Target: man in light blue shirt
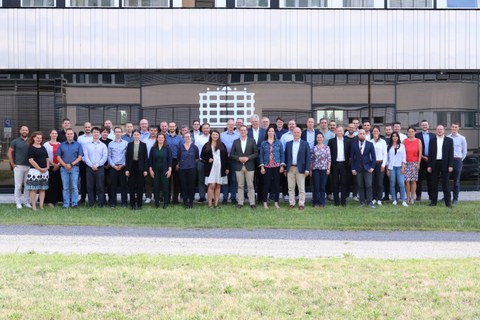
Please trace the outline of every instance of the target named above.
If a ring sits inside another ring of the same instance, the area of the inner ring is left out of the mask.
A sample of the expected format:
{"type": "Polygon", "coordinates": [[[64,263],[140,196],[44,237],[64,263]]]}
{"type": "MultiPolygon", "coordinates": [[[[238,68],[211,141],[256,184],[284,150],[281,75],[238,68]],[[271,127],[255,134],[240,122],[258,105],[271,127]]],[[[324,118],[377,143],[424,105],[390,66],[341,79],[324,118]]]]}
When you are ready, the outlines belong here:
{"type": "Polygon", "coordinates": [[[172,154],[172,166],[173,170],[170,178],[170,182],[173,190],[172,197],[172,203],[177,204],[179,203],[178,199],[181,188],[180,181],[179,171],[177,170],[178,158],[178,150],[180,145],[184,144],[184,140],[177,132],[177,127],[175,122],[169,122],[168,125],[168,132],[166,136],[167,144],[171,150],[172,154]]]}
{"type": "Polygon", "coordinates": [[[115,127],[114,130],[115,139],[109,143],[108,148],[108,161],[110,165],[110,177],[111,183],[109,200],[111,208],[115,208],[117,201],[117,188],[120,188],[121,198],[121,203],[123,208],[127,208],[127,189],[125,171],[126,157],[126,151],[128,144],[128,142],[122,139],[122,129],[119,127],[115,127]]]}
{"type": "Polygon", "coordinates": [[[140,141],[142,141],[147,138],[148,138],[150,134],[149,131],[149,123],[147,119],[143,119],[139,121],[140,133],[140,141]]]}
{"type": "Polygon", "coordinates": [[[230,152],[234,141],[240,138],[240,133],[235,130],[235,122],[232,118],[227,121],[227,130],[220,133],[220,138],[226,147],[228,154],[228,167],[229,171],[228,178],[228,184],[222,185],[223,203],[227,203],[229,192],[230,194],[230,200],[233,204],[237,202],[236,195],[238,187],[236,179],[236,173],[234,169],[234,161],[230,157],[230,152]]]}
{"type": "Polygon", "coordinates": [[[284,149],[285,150],[286,143],[293,140],[293,131],[296,127],[296,123],[295,120],[290,120],[288,123],[288,132],[284,133],[280,139],[280,143],[281,142],[284,149]]]}
{"type": "Polygon", "coordinates": [[[460,182],[461,174],[463,167],[463,161],[467,154],[467,143],[466,138],[462,135],[458,133],[460,126],[459,122],[453,122],[450,128],[452,133],[448,137],[452,138],[454,145],[454,149],[453,176],[453,200],[452,204],[454,205],[458,204],[458,200],[460,187],[460,182]]]}
{"type": "Polygon", "coordinates": [[[99,208],[103,207],[105,199],[104,194],[104,165],[108,158],[108,151],[106,145],[100,141],[100,130],[97,126],[92,129],[93,138],[92,142],[85,144],[83,148],[84,155],[83,159],[87,166],[86,173],[87,183],[88,203],[91,208],[96,202],[99,208]]]}

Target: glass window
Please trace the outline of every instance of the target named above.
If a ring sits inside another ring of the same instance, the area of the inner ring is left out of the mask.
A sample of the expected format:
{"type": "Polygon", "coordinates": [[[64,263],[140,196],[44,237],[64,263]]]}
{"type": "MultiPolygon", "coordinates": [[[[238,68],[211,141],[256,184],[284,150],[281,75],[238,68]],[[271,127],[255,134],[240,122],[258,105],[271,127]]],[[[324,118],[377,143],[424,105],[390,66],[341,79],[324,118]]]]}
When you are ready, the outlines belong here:
{"type": "Polygon", "coordinates": [[[462,127],[467,128],[471,128],[475,127],[475,123],[476,113],[474,112],[463,112],[463,121],[461,122],[460,123],[462,127]]]}
{"type": "Polygon", "coordinates": [[[327,7],[328,3],[328,0],[284,0],[281,5],[281,7],[291,8],[312,7],[327,7]]]}
{"type": "Polygon", "coordinates": [[[354,7],[363,8],[374,7],[374,0],[343,0],[343,7],[354,7]]]}
{"type": "Polygon", "coordinates": [[[169,0],[124,0],[124,4],[122,4],[126,7],[169,7],[169,0]]]}
{"type": "Polygon", "coordinates": [[[66,2],[66,6],[69,7],[118,7],[118,0],[67,0],[66,2]]]}
{"type": "Polygon", "coordinates": [[[447,8],[475,8],[478,6],[477,1],[478,0],[447,0],[447,8]]]}
{"type": "Polygon", "coordinates": [[[432,8],[433,6],[433,0],[389,0],[388,4],[389,8],[432,8]]]}
{"type": "Polygon", "coordinates": [[[448,124],[446,125],[451,126],[449,125],[453,122],[463,123],[461,121],[461,112],[457,111],[455,112],[451,111],[453,112],[450,112],[450,120],[448,124]]]}
{"type": "Polygon", "coordinates": [[[436,124],[438,125],[440,124],[446,126],[447,126],[448,122],[447,116],[448,112],[440,111],[442,112],[437,112],[437,120],[436,124]]]}
{"type": "Polygon", "coordinates": [[[268,8],[269,6],[269,0],[236,0],[236,7],[263,7],[268,8]]]}
{"type": "Polygon", "coordinates": [[[55,7],[55,1],[53,0],[22,0],[21,2],[21,6],[24,7],[55,7]]]}

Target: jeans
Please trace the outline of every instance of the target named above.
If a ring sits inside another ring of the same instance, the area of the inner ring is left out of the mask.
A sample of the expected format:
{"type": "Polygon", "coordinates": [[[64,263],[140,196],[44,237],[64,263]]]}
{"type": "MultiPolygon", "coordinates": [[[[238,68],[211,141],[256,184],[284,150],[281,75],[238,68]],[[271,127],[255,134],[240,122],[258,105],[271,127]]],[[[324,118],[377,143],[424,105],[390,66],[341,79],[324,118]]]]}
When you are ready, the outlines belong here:
{"type": "Polygon", "coordinates": [[[397,200],[396,196],[396,192],[395,187],[397,183],[399,187],[401,199],[399,200],[405,201],[406,197],[405,186],[405,178],[404,174],[401,174],[401,167],[393,167],[390,171],[390,194],[393,202],[397,200]]]}
{"type": "Polygon", "coordinates": [[[68,208],[71,201],[71,206],[73,207],[78,205],[78,199],[79,193],[78,189],[79,167],[74,165],[69,173],[65,168],[61,167],[61,176],[63,187],[63,207],[68,208]],[[70,190],[71,192],[71,198],[70,195],[70,190]]]}
{"type": "Polygon", "coordinates": [[[452,172],[453,178],[453,200],[459,201],[458,200],[458,199],[460,188],[460,179],[463,167],[463,163],[461,159],[455,159],[453,163],[453,174],[452,172]]]}
{"type": "Polygon", "coordinates": [[[271,190],[273,189],[272,193],[275,202],[279,202],[279,195],[280,173],[280,167],[275,167],[271,168],[265,168],[265,174],[263,177],[263,192],[262,197],[263,197],[262,201],[267,202],[268,195],[271,190]]]}
{"type": "Polygon", "coordinates": [[[325,200],[327,180],[327,175],[326,170],[320,170],[316,169],[312,171],[312,182],[313,188],[312,193],[313,201],[313,205],[325,205],[325,200]]]}
{"type": "Polygon", "coordinates": [[[228,178],[228,184],[222,185],[221,187],[221,191],[223,195],[223,200],[228,200],[228,195],[230,192],[230,199],[232,202],[236,202],[236,195],[238,187],[237,185],[236,174],[234,168],[234,161],[230,159],[228,161],[228,167],[229,171],[228,178]]]}

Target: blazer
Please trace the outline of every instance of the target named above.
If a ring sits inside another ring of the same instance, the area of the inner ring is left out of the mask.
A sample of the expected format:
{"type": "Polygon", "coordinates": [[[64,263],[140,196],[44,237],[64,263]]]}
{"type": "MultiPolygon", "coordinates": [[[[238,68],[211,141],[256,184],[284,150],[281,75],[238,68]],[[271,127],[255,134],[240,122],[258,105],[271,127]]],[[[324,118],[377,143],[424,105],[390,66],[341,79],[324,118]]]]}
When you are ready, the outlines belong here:
{"type": "MultiPolygon", "coordinates": [[[[206,147],[208,143],[206,143],[203,147],[201,152],[201,156],[200,157],[204,163],[204,173],[206,177],[210,176],[211,168],[212,170],[213,163],[209,163],[208,159],[212,158],[213,160],[213,152],[211,148],[210,148],[207,152],[206,147]]],[[[223,144],[224,150],[220,149],[221,171],[221,176],[223,177],[227,175],[226,171],[228,168],[228,153],[225,146],[220,140],[219,143],[223,144]]]]}
{"type": "MultiPolygon", "coordinates": [[[[425,153],[425,144],[423,136],[423,133],[420,131],[415,134],[415,137],[419,139],[422,143],[422,155],[426,157],[428,157],[428,154],[425,153]]],[[[430,139],[428,140],[431,141],[436,138],[436,135],[434,133],[430,132],[428,134],[430,139]]]]}
{"type": "MultiPolygon", "coordinates": [[[[309,172],[311,159],[310,150],[308,143],[306,141],[299,139],[300,144],[297,156],[297,168],[299,173],[304,173],[309,172]]],[[[292,165],[292,157],[293,141],[289,141],[286,145],[285,150],[286,170],[288,171],[292,165]]]]}
{"type": "Polygon", "coordinates": [[[241,143],[240,139],[235,140],[232,145],[232,148],[230,154],[230,158],[235,161],[234,164],[234,171],[240,171],[243,165],[239,160],[240,157],[248,157],[248,161],[245,164],[245,168],[249,171],[254,171],[256,166],[256,160],[258,157],[258,147],[253,138],[247,138],[246,149],[245,147],[245,152],[246,153],[242,152],[241,143]]]}
{"type": "MultiPolygon", "coordinates": [[[[307,129],[306,129],[302,131],[301,136],[301,140],[306,141],[307,141],[307,129]]],[[[314,141],[314,145],[318,144],[316,142],[316,137],[321,131],[318,129],[314,129],[315,135],[314,141]]]]}
{"type": "MultiPolygon", "coordinates": [[[[266,134],[266,130],[263,128],[259,127],[259,133],[257,143],[257,148],[260,148],[261,144],[265,139],[266,134]]],[[[253,135],[253,130],[252,128],[248,128],[247,135],[248,138],[254,138],[253,135]]]]}
{"type": "MultiPolygon", "coordinates": [[[[165,175],[168,170],[169,167],[172,167],[172,152],[169,146],[167,145],[165,149],[164,158],[163,156],[162,163],[162,174],[164,174],[165,175]]],[[[153,169],[154,171],[157,161],[156,150],[152,147],[148,161],[148,167],[153,169]]]]}
{"type": "Polygon", "coordinates": [[[375,148],[372,142],[365,140],[364,143],[365,144],[364,149],[363,156],[360,151],[359,140],[351,144],[351,170],[361,171],[362,170],[367,171],[375,167],[376,157],[375,148]],[[363,162],[363,167],[362,165],[363,162]]]}
{"type": "MultiPolygon", "coordinates": [[[[453,139],[448,137],[444,136],[444,139],[442,147],[442,154],[441,171],[448,171],[448,166],[453,168],[454,154],[454,148],[453,139]]],[[[429,145],[428,163],[428,167],[430,167],[435,170],[437,163],[436,159],[437,149],[437,136],[430,140],[429,145]]]]}
{"type": "MultiPolygon", "coordinates": [[[[337,140],[336,142],[337,137],[335,135],[335,137],[329,140],[328,143],[331,153],[331,166],[332,172],[334,167],[338,164],[337,160],[336,160],[338,152],[337,147],[337,140]]],[[[349,140],[343,138],[344,146],[344,150],[345,160],[347,164],[350,163],[351,144],[349,140]]]]}
{"type": "MultiPolygon", "coordinates": [[[[145,143],[140,141],[138,157],[138,168],[139,172],[148,171],[148,155],[147,148],[145,143]]],[[[133,141],[129,143],[128,142],[126,153],[126,161],[125,170],[128,171],[132,171],[133,163],[133,157],[134,143],[133,141]]]]}

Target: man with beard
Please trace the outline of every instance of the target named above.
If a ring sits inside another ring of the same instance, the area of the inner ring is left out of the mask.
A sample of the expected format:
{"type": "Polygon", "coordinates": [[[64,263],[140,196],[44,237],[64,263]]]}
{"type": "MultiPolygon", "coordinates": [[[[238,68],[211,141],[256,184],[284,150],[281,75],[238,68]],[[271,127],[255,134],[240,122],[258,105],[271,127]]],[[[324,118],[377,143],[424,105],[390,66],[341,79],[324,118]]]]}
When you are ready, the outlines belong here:
{"type": "Polygon", "coordinates": [[[31,205],[28,200],[28,192],[25,188],[27,174],[30,168],[30,164],[28,160],[28,148],[29,150],[28,140],[29,128],[26,126],[21,126],[19,132],[20,136],[11,142],[7,155],[11,168],[14,172],[15,189],[14,194],[17,209],[22,209],[22,204],[26,207],[31,208],[31,205]],[[24,191],[22,196],[22,187],[24,187],[24,191]]]}

